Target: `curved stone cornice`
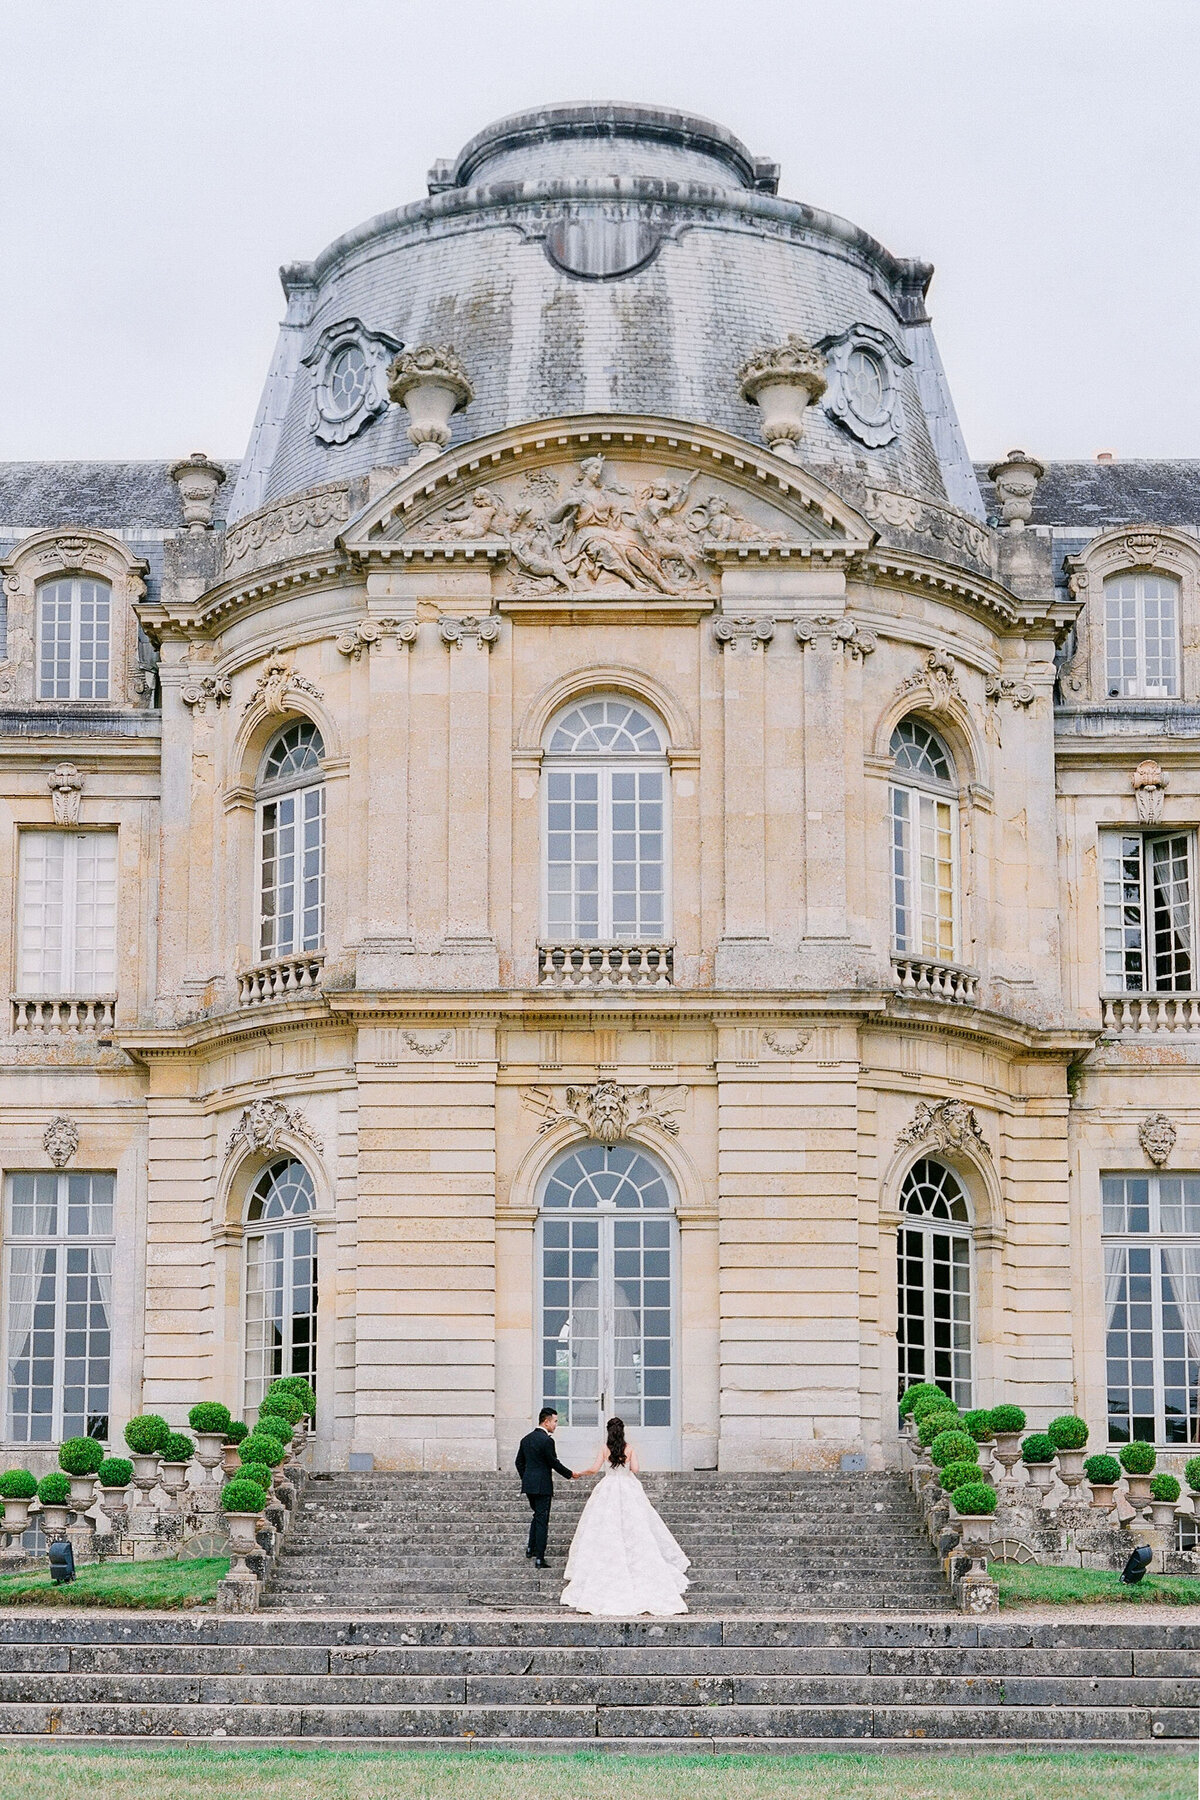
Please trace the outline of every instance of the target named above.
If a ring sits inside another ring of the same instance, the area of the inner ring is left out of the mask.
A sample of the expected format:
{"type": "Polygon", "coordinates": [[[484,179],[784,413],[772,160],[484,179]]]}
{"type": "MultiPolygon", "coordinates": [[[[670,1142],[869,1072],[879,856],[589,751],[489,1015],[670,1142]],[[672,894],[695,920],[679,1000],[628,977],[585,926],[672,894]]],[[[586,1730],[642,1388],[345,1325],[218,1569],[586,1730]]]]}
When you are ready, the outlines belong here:
{"type": "Polygon", "coordinates": [[[1048,635],[1061,636],[1080,610],[1080,603],[1065,603],[1056,591],[1043,605],[1022,599],[998,581],[975,575],[959,567],[909,553],[897,552],[877,545],[861,557],[860,566],[890,584],[956,603],[985,616],[989,624],[1008,631],[1039,629],[1048,635]]]}

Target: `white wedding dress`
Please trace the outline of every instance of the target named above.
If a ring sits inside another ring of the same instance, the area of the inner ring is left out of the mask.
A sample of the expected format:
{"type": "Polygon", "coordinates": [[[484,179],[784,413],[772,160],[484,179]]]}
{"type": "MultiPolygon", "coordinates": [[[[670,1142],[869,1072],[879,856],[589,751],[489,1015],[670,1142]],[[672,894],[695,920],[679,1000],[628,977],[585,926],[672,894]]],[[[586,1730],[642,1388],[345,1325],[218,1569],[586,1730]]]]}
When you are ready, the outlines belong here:
{"type": "Polygon", "coordinates": [[[624,1466],[608,1467],[589,1497],[576,1528],[568,1555],[561,1604],[582,1613],[607,1617],[668,1616],[688,1612],[684,1599],[689,1561],[651,1504],[637,1476],[624,1466]]]}

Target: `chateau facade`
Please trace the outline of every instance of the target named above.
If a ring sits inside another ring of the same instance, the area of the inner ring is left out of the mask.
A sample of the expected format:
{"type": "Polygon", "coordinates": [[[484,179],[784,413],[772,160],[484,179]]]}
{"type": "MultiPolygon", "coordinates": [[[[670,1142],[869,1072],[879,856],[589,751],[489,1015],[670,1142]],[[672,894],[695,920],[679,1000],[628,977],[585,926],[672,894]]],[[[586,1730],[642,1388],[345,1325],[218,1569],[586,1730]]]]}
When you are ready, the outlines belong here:
{"type": "Polygon", "coordinates": [[[894,257],[855,225],[777,196],[778,171],[714,124],[652,109],[572,107],[503,120],[431,171],[429,194],[282,272],[288,310],[243,462],[0,467],[6,634],[0,666],[0,840],[11,992],[1,1024],[3,1458],[26,1463],[67,1436],[214,1397],[250,1414],[274,1373],[299,1370],[315,1380],[325,1467],[505,1467],[536,1406],[556,1403],[568,1462],[620,1410],[652,1467],[744,1470],[892,1461],[898,1383],[937,1378],[962,1402],[1017,1401],[1035,1425],[1068,1410],[1088,1418],[1094,1447],[1142,1436],[1184,1456],[1200,1442],[1200,984],[1193,967],[1200,798],[1200,464],[971,464],[930,330],[927,265],[894,257]]]}

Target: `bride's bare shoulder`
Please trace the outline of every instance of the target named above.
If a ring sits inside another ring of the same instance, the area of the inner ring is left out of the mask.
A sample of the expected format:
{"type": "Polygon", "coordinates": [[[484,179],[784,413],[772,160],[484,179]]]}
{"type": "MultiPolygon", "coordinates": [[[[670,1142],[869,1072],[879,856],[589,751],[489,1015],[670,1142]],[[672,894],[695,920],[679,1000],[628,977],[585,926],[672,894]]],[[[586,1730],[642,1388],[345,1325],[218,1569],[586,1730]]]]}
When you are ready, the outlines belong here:
{"type": "Polygon", "coordinates": [[[627,1444],[627,1453],[626,1457],[627,1465],[630,1471],[635,1474],[640,1473],[640,1466],[636,1451],[632,1444],[627,1444]]]}

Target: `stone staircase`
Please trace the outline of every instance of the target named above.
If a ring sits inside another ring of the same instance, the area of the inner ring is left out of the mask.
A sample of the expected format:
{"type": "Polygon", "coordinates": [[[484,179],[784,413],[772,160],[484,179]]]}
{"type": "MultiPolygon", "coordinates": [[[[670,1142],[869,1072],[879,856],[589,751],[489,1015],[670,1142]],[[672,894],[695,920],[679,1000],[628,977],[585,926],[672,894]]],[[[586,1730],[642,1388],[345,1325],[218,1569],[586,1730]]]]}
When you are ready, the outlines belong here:
{"type": "MultiPolygon", "coordinates": [[[[514,1477],[502,1474],[339,1474],[311,1476],[267,1590],[266,1607],[362,1613],[387,1611],[445,1616],[478,1610],[557,1613],[566,1551],[591,1483],[559,1485],[551,1518],[550,1569],[540,1573],[523,1557],[530,1512],[514,1477]]],[[[649,1496],[692,1561],[687,1602],[692,1614],[938,1611],[951,1607],[948,1589],[903,1476],[796,1472],[782,1475],[673,1474],[644,1477],[649,1496]]]]}
{"type": "Polygon", "coordinates": [[[1200,1651],[1194,1622],[1102,1621],[882,1617],[786,1619],[736,1617],[624,1622],[572,1618],[334,1618],[327,1615],[175,1616],[11,1612],[0,1619],[0,1730],[7,1742],[218,1740],[530,1749],[716,1752],[929,1747],[1166,1750],[1192,1754],[1200,1715],[1200,1651]]]}

